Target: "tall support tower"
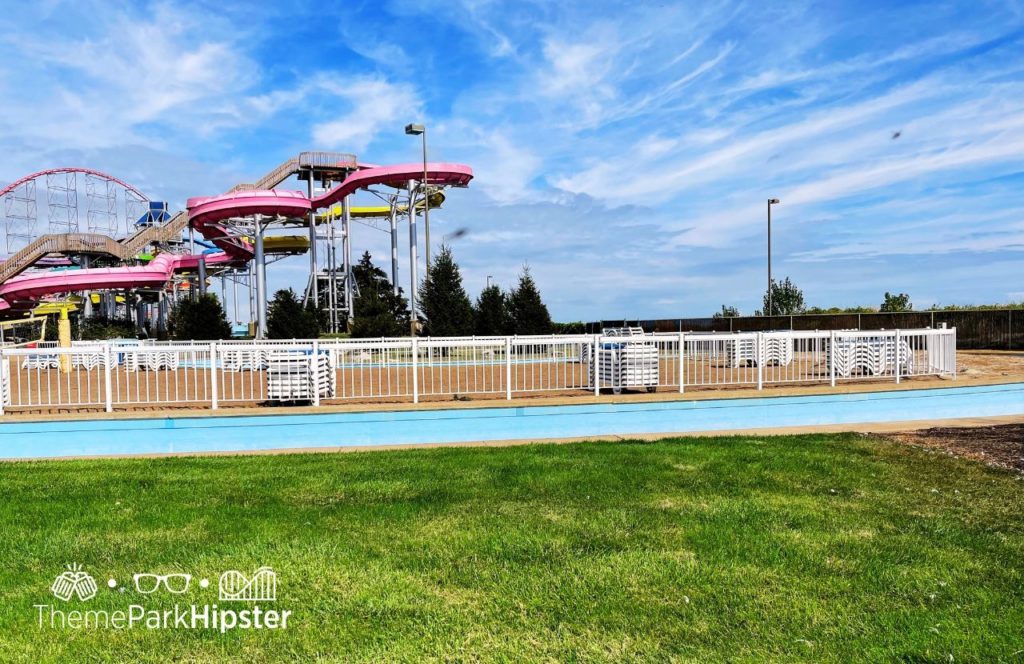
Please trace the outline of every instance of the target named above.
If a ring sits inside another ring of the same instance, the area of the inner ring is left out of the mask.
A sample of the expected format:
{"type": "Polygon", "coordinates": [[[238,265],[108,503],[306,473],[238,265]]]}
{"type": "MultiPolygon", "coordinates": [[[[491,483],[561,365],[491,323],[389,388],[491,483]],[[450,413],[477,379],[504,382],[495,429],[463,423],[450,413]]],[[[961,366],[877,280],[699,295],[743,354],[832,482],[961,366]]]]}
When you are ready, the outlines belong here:
{"type": "Polygon", "coordinates": [[[114,237],[118,232],[117,195],[117,186],[115,182],[88,173],[85,177],[86,182],[87,214],[87,225],[89,233],[99,233],[114,237]]]}
{"type": "Polygon", "coordinates": [[[5,249],[8,253],[13,254],[37,237],[37,188],[35,179],[29,179],[20,183],[4,196],[5,234],[6,244],[5,249]]]}
{"type": "MultiPolygon", "coordinates": [[[[306,289],[305,300],[317,302],[320,308],[326,312],[330,332],[338,332],[347,330],[352,317],[352,305],[356,288],[353,277],[349,241],[351,236],[350,219],[346,212],[348,204],[347,199],[344,203],[318,215],[318,210],[312,210],[308,219],[310,243],[310,277],[306,289]],[[342,246],[339,252],[339,240],[342,246]]],[[[341,182],[358,168],[355,155],[323,152],[305,152],[300,154],[298,179],[307,182],[307,195],[311,198],[320,191],[324,191],[341,182]]]]}
{"type": "Polygon", "coordinates": [[[47,190],[48,228],[48,233],[73,233],[79,231],[78,212],[78,196],[76,172],[72,171],[47,173],[45,177],[47,190]]]}

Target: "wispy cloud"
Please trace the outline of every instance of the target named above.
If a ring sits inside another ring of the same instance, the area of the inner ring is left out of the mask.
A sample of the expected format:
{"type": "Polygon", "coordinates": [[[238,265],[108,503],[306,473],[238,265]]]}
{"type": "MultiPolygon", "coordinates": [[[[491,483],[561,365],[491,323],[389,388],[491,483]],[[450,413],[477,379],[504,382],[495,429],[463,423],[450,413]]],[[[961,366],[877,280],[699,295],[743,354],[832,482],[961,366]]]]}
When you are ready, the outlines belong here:
{"type": "Polygon", "coordinates": [[[412,86],[407,84],[396,84],[379,77],[367,77],[336,84],[326,80],[321,80],[321,86],[333,93],[337,98],[346,102],[349,109],[337,118],[316,124],[312,127],[312,137],[315,143],[331,149],[344,148],[361,152],[368,146],[383,127],[398,124],[404,118],[416,117],[420,111],[420,102],[412,86]]]}

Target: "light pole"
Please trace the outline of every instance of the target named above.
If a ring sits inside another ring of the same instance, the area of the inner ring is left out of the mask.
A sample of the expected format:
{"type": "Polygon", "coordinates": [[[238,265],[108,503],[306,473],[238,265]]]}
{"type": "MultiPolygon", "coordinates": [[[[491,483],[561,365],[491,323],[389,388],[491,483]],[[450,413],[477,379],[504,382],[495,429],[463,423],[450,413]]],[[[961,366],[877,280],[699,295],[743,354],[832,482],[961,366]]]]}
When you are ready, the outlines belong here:
{"type": "Polygon", "coordinates": [[[425,250],[425,256],[426,264],[429,268],[431,258],[430,230],[429,219],[429,202],[427,178],[428,177],[427,160],[427,137],[425,125],[419,124],[408,124],[405,128],[406,135],[420,135],[422,140],[423,178],[421,186],[423,196],[424,210],[425,250]]]}
{"type": "Polygon", "coordinates": [[[487,275],[486,280],[488,290],[491,286],[491,281],[493,277],[492,275],[487,275]]]}
{"type": "Polygon", "coordinates": [[[780,200],[776,198],[769,198],[767,202],[767,251],[768,273],[768,305],[766,315],[773,316],[772,295],[772,272],[771,249],[771,209],[772,205],[779,204],[780,200]]]}

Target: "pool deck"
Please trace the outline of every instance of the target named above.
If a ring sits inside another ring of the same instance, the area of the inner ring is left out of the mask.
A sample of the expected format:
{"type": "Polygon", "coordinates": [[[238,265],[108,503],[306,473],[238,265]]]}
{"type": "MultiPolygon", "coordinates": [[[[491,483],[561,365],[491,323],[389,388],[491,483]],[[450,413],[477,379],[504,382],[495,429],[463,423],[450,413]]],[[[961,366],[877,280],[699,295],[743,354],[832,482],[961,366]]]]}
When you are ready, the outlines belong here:
{"type": "Polygon", "coordinates": [[[201,417],[182,416],[117,417],[11,421],[0,424],[0,457],[21,459],[294,452],[471,445],[622,439],[648,439],[687,435],[758,435],[850,431],[902,431],[938,426],[986,426],[1024,421],[1024,382],[940,386],[920,384],[920,389],[871,389],[820,392],[805,395],[756,393],[745,398],[664,399],[573,401],[565,405],[496,402],[482,407],[294,412],[293,408],[276,413],[204,413],[201,417]]]}
{"type": "MultiPolygon", "coordinates": [[[[935,427],[951,427],[972,428],[1024,423],[1024,415],[1019,415],[894,422],[871,422],[860,424],[820,425],[787,427],[697,431],[683,431],[672,433],[517,439],[507,440],[486,440],[462,442],[367,445],[322,447],[279,448],[260,450],[181,452],[71,456],[56,457],[61,460],[90,459],[153,459],[174,457],[260,455],[317,454],[390,451],[460,447],[504,447],[537,444],[560,444],[615,441],[653,441],[668,438],[723,438],[737,436],[780,436],[851,432],[882,435],[892,433],[915,431],[935,427]]],[[[32,459],[7,459],[0,457],[0,463],[26,461],[32,459]]]]}
{"type": "MultiPolygon", "coordinates": [[[[430,399],[414,404],[409,401],[386,401],[377,403],[362,401],[316,406],[243,406],[225,405],[218,409],[177,407],[139,407],[111,412],[80,410],[53,411],[46,413],[27,413],[9,412],[0,417],[0,424],[19,422],[46,422],[72,420],[232,417],[370,412],[393,412],[460,409],[644,403],[657,402],[848,394],[1009,384],[1024,382],[1024,370],[1013,366],[1010,371],[994,373],[960,374],[955,378],[923,377],[906,378],[898,384],[891,380],[868,380],[840,382],[834,388],[827,384],[769,386],[761,390],[748,386],[724,386],[688,389],[684,392],[662,390],[654,393],[628,392],[618,395],[605,391],[598,397],[580,390],[569,394],[516,394],[512,400],[505,399],[503,395],[474,395],[466,400],[430,399]]],[[[983,355],[1024,357],[1023,353],[987,352],[983,355]]],[[[960,354],[970,356],[969,350],[960,354]]]]}

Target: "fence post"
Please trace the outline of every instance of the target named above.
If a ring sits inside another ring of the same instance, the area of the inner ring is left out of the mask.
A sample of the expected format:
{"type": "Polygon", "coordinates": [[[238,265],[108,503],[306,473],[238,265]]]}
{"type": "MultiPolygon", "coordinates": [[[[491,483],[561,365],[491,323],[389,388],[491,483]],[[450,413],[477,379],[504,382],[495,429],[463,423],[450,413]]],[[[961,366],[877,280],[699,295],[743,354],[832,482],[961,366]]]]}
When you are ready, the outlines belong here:
{"type": "Polygon", "coordinates": [[[320,406],[320,384],[319,363],[320,359],[319,352],[319,344],[317,340],[312,340],[312,355],[310,363],[312,374],[312,381],[313,395],[312,404],[315,408],[320,406]]]}
{"type": "Polygon", "coordinates": [[[593,339],[592,348],[592,372],[591,370],[592,376],[594,396],[600,396],[600,388],[599,367],[600,351],[599,347],[600,343],[600,335],[595,335],[593,339]]]}
{"type": "Polygon", "coordinates": [[[685,333],[680,332],[678,336],[678,345],[679,351],[678,355],[679,359],[678,377],[679,383],[679,393],[684,393],[685,389],[685,333]]]}
{"type": "Polygon", "coordinates": [[[757,332],[755,342],[756,346],[755,351],[755,357],[757,365],[757,390],[763,390],[763,367],[764,363],[763,342],[763,332],[757,332]]]}
{"type": "Polygon", "coordinates": [[[511,337],[507,336],[505,338],[505,373],[506,397],[507,401],[512,399],[512,382],[511,378],[512,374],[512,363],[511,358],[512,346],[511,337]]]}
{"type": "Polygon", "coordinates": [[[957,336],[955,326],[947,338],[947,349],[951,356],[952,375],[952,379],[956,381],[957,375],[957,365],[956,340],[957,336]]]}
{"type": "Polygon", "coordinates": [[[411,339],[412,367],[412,381],[413,403],[417,404],[419,400],[418,381],[418,339],[414,335],[411,339]]]}
{"type": "Polygon", "coordinates": [[[104,344],[104,380],[105,402],[105,412],[112,412],[112,371],[111,367],[112,361],[109,342],[104,344]]]}
{"type": "Polygon", "coordinates": [[[216,342],[210,342],[210,367],[211,403],[211,409],[214,410],[218,409],[218,392],[217,357],[217,346],[216,342]]]}
{"type": "Polygon", "coordinates": [[[894,331],[895,345],[895,380],[896,384],[899,384],[901,380],[901,363],[900,358],[901,352],[900,343],[901,337],[899,327],[894,331]]]}
{"type": "Polygon", "coordinates": [[[831,387],[836,387],[836,334],[835,330],[830,330],[829,358],[830,376],[830,381],[831,387]]]}
{"type": "Polygon", "coordinates": [[[9,368],[7,364],[7,358],[5,358],[3,348],[0,348],[0,416],[4,415],[4,406],[10,392],[9,377],[9,368]]]}

